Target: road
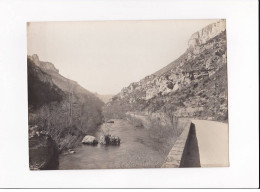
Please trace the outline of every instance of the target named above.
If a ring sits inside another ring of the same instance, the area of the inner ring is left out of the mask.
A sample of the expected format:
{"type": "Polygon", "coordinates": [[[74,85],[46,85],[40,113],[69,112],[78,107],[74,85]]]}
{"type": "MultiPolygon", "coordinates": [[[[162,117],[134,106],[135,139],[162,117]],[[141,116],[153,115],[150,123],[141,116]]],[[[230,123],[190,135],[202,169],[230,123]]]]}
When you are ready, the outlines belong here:
{"type": "Polygon", "coordinates": [[[229,142],[228,138],[228,124],[214,121],[200,120],[192,120],[192,121],[195,125],[196,134],[199,152],[199,156],[200,162],[201,167],[225,167],[229,166],[229,150],[228,146],[229,142]]]}

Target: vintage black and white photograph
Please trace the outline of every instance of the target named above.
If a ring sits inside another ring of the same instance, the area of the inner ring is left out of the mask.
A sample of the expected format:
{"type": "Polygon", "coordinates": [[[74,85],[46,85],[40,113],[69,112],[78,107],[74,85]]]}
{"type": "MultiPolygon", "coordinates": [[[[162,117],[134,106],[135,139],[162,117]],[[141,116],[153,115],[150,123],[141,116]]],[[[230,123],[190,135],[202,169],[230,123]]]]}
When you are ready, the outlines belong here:
{"type": "Polygon", "coordinates": [[[227,50],[226,19],[192,19],[188,20],[147,20],[97,21],[27,22],[27,64],[28,100],[29,167],[31,170],[109,169],[150,168],[215,167],[229,167],[228,93],[227,72],[227,50]]]}

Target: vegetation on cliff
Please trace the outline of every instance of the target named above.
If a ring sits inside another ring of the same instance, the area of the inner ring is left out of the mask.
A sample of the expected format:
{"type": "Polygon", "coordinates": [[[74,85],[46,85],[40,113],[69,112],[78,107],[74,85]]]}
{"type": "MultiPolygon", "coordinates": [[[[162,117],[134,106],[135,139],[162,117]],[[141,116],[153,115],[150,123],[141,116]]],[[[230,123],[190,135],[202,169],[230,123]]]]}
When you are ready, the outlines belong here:
{"type": "Polygon", "coordinates": [[[110,118],[112,116],[116,118],[123,117],[126,112],[143,112],[144,114],[161,113],[169,112],[169,107],[174,106],[175,110],[173,112],[176,117],[186,117],[224,121],[228,120],[227,97],[227,58],[225,20],[220,20],[219,22],[209,25],[197,33],[193,34],[189,42],[187,51],[177,59],[162,69],[153,74],[146,77],[140,81],[132,83],[112,98],[111,102],[107,103],[104,108],[104,116],[110,118]]]}
{"type": "Polygon", "coordinates": [[[37,54],[32,56],[28,56],[27,63],[28,61],[28,96],[29,118],[29,126],[37,126],[38,131],[46,131],[57,144],[60,150],[61,150],[73,147],[80,143],[84,135],[96,129],[98,125],[102,122],[102,110],[103,102],[93,94],[83,88],[75,82],[60,75],[58,71],[53,64],[46,62],[39,61],[37,54]]]}

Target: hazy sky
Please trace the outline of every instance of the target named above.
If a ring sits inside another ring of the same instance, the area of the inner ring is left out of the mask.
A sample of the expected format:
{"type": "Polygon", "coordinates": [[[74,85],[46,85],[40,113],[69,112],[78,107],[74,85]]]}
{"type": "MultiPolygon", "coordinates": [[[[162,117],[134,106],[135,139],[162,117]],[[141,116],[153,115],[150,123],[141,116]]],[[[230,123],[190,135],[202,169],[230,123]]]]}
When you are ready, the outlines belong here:
{"type": "Polygon", "coordinates": [[[97,92],[100,94],[116,94],[124,87],[128,86],[130,83],[138,81],[160,69],[179,57],[187,48],[187,44],[189,39],[192,34],[209,24],[218,20],[165,20],[163,21],[99,21],[77,22],[33,22],[28,25],[28,55],[37,54],[40,60],[52,62],[62,75],[76,81],[85,88],[92,92],[97,92]]]}

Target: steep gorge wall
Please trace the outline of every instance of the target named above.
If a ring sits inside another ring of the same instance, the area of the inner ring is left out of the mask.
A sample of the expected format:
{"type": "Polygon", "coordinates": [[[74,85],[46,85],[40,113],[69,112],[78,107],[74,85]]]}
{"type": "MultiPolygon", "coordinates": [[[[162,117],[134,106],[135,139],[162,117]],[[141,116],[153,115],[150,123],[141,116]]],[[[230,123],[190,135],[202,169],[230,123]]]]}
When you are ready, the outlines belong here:
{"type": "Polygon", "coordinates": [[[33,127],[37,126],[38,131],[46,131],[56,142],[59,146],[60,149],[69,148],[79,143],[82,138],[85,134],[95,130],[99,124],[103,122],[102,107],[105,104],[93,94],[86,90],[75,82],[62,76],[52,63],[40,61],[37,55],[28,56],[27,63],[28,61],[28,89],[29,127],[33,127]]]}
{"type": "Polygon", "coordinates": [[[105,105],[104,110],[105,115],[113,114],[121,116],[128,111],[133,112],[142,112],[150,114],[157,113],[163,113],[170,110],[178,117],[187,117],[206,119],[212,119],[222,121],[227,120],[227,58],[225,20],[221,20],[216,23],[214,23],[193,34],[188,43],[188,49],[182,56],[162,69],[151,75],[146,77],[138,82],[131,83],[128,87],[122,89],[120,93],[113,97],[111,101],[105,105]]]}

